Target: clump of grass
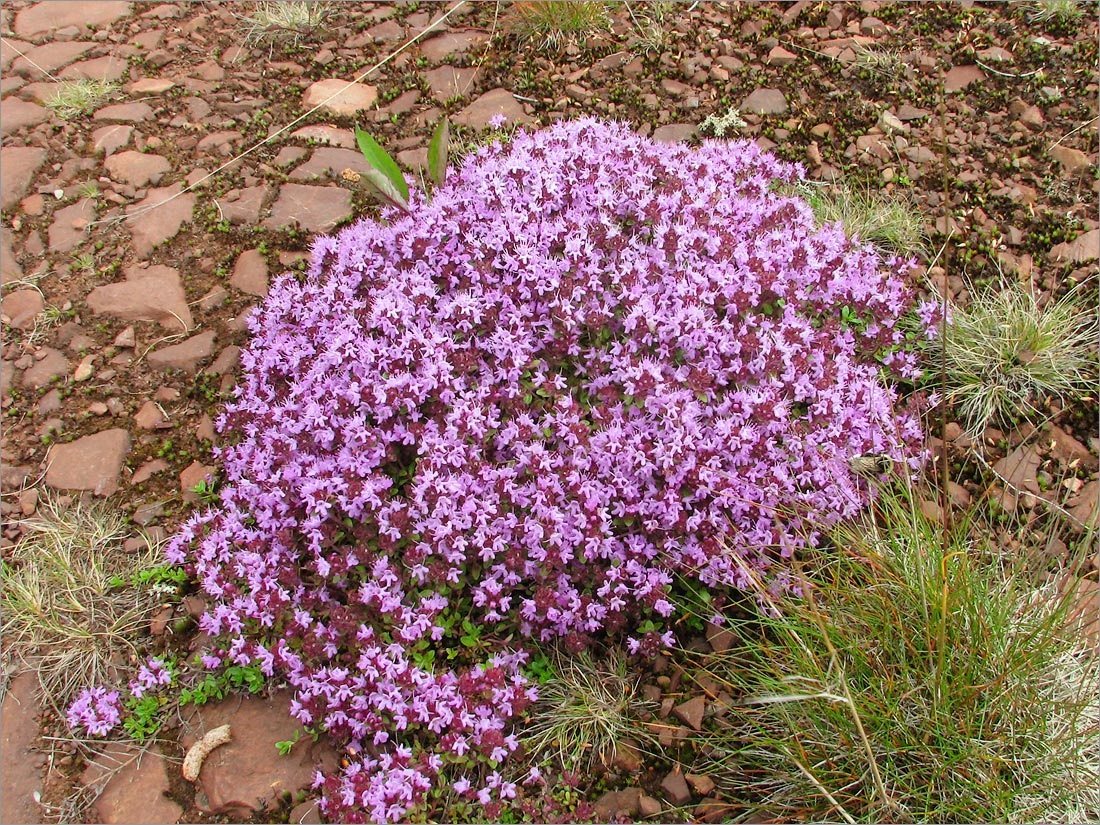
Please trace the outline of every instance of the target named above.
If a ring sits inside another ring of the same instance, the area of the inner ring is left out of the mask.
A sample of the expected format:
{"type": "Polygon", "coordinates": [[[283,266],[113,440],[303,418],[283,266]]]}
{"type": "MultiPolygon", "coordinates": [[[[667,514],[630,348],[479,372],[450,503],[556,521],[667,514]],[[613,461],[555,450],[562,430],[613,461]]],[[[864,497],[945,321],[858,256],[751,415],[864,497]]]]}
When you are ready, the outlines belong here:
{"type": "Polygon", "coordinates": [[[104,79],[79,78],[60,82],[54,96],[45,101],[45,106],[64,120],[71,120],[92,112],[112,97],[119,87],[117,83],[104,79]]]}
{"type": "Polygon", "coordinates": [[[626,3],[638,49],[644,54],[665,52],[668,48],[672,37],[669,25],[678,5],[674,2],[664,2],[659,0],[642,3],[626,3]]]}
{"type": "Polygon", "coordinates": [[[857,46],[853,65],[858,69],[864,70],[883,77],[897,79],[904,77],[906,73],[906,64],[899,51],[885,48],[870,48],[863,46],[857,46]]]}
{"type": "Polygon", "coordinates": [[[1051,22],[1064,23],[1073,23],[1080,19],[1084,13],[1081,3],[1076,0],[1034,0],[1029,6],[1029,18],[1032,22],[1043,23],[1051,22]]]}
{"type": "Polygon", "coordinates": [[[161,598],[153,589],[134,584],[139,574],[155,566],[158,552],[154,546],[135,554],[123,552],[120,543],[129,534],[123,515],[100,504],[61,506],[56,498],[42,498],[38,516],[22,523],[29,531],[0,566],[3,601],[3,630],[6,649],[37,671],[43,696],[62,709],[82,687],[110,682],[115,669],[125,667],[161,598]]]}
{"type": "Polygon", "coordinates": [[[1085,311],[1075,290],[1056,302],[1042,306],[1036,293],[1015,285],[973,296],[966,307],[951,307],[944,333],[928,343],[931,364],[943,366],[943,376],[935,376],[946,401],[953,404],[971,435],[978,435],[991,420],[1007,423],[1033,415],[1043,415],[1040,405],[1052,399],[1065,400],[1094,386],[1097,369],[1096,351],[1100,337],[1096,314],[1085,311]]]}
{"type": "Polygon", "coordinates": [[[265,0],[254,3],[250,14],[242,17],[245,41],[253,45],[266,43],[272,46],[279,44],[297,46],[304,39],[310,38],[322,25],[330,10],[329,3],[306,0],[265,0]]]}
{"type": "Polygon", "coordinates": [[[560,52],[570,45],[582,45],[590,37],[610,32],[611,22],[606,4],[597,0],[518,0],[512,4],[513,14],[510,30],[523,42],[548,52],[560,52]]]}
{"type": "Polygon", "coordinates": [[[847,234],[903,256],[919,255],[927,252],[922,218],[907,200],[865,187],[859,188],[845,184],[824,186],[807,183],[797,187],[797,193],[809,203],[819,225],[839,222],[847,234]]]}
{"type": "Polygon", "coordinates": [[[539,687],[540,698],[531,715],[533,722],[521,732],[525,751],[531,754],[550,752],[564,767],[587,767],[612,753],[617,744],[626,738],[653,744],[653,735],[638,719],[638,713],[645,709],[646,702],[636,695],[637,678],[629,672],[624,655],[613,651],[600,661],[596,661],[588,653],[567,657],[559,653],[553,657],[553,676],[539,687]]]}
{"type": "Polygon", "coordinates": [[[803,579],[803,597],[771,595],[761,582],[756,590],[764,609],[739,625],[742,645],[708,661],[706,671],[742,700],[723,720],[729,729],[709,733],[710,761],[695,768],[723,781],[726,794],[783,821],[908,822],[979,822],[1094,821],[1100,811],[1100,661],[1068,617],[1070,604],[1052,584],[1036,590],[1019,567],[1000,563],[989,544],[993,531],[959,521],[948,532],[926,520],[908,491],[888,487],[866,521],[835,533],[835,547],[808,560],[815,572],[803,579]]]}

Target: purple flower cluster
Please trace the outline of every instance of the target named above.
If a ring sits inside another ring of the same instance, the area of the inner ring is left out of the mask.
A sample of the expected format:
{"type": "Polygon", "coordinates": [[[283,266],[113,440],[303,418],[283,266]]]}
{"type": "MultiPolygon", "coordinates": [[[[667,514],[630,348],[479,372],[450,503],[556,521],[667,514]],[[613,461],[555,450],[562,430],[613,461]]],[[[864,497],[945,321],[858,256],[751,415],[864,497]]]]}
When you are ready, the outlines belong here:
{"type": "Polygon", "coordinates": [[[137,678],[129,682],[129,688],[131,695],[135,698],[141,698],[147,691],[171,684],[172,680],[172,674],[168,666],[161,659],[150,657],[140,666],[137,678]]]}
{"type": "MultiPolygon", "coordinates": [[[[629,634],[632,650],[667,642],[672,577],[688,575],[710,586],[744,587],[750,573],[787,587],[782,559],[867,502],[868,488],[848,466],[853,455],[880,452],[910,462],[921,433],[915,415],[898,409],[882,374],[913,378],[917,372],[898,319],[912,307],[901,260],[884,260],[833,226],[816,229],[808,206],[773,190],[801,173],[748,143],[707,142],[697,149],[642,139],[625,126],[583,119],[480,149],[428,199],[414,192],[409,213],[394,211],[315,242],[308,277],[283,276],[250,322],[254,340],[242,355],[243,381],[218,426],[231,436],[220,454],[228,481],[219,508],[195,517],[170,546],[169,558],[192,566],[211,604],[200,626],[222,644],[206,662],[258,663],[297,688],[296,716],[362,747],[365,757],[324,783],[329,816],[398,819],[441,776],[472,758],[492,767],[517,747],[507,729],[533,695],[520,672],[522,654],[504,652],[478,662],[476,646],[452,662],[424,658],[455,648],[455,617],[469,617],[488,637],[560,641],[576,651],[603,634],[629,634]],[[639,634],[642,619],[666,632],[639,634]]],[[[501,781],[462,789],[474,797],[503,795],[501,781]]]]}
{"type": "Polygon", "coordinates": [[[85,688],[67,710],[67,720],[71,729],[76,730],[82,727],[91,736],[105,736],[121,722],[120,699],[118,691],[108,691],[102,687],[85,688]]]}

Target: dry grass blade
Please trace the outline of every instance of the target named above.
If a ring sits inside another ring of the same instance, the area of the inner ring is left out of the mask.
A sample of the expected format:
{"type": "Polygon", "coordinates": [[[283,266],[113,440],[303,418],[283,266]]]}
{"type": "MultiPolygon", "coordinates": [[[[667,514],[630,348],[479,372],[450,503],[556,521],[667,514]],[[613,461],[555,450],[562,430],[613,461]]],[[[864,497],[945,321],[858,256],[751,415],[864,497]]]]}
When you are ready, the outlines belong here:
{"type": "Polygon", "coordinates": [[[511,26],[513,33],[522,41],[549,52],[560,52],[570,45],[582,45],[587,38],[604,34],[610,30],[611,22],[606,4],[597,0],[520,0],[512,4],[513,15],[511,26]]]}
{"type": "Polygon", "coordinates": [[[311,37],[322,25],[330,10],[328,3],[303,0],[266,0],[254,4],[251,13],[241,18],[244,28],[245,41],[250,44],[258,44],[266,42],[270,44],[285,43],[296,46],[304,39],[311,37]]]}
{"type": "Polygon", "coordinates": [[[158,552],[155,546],[135,555],[122,552],[120,542],[130,533],[121,515],[101,504],[60,507],[54,499],[46,498],[39,511],[41,515],[23,523],[30,530],[0,569],[3,591],[3,628],[7,650],[37,669],[42,696],[62,708],[80,688],[109,680],[114,670],[126,662],[159,602],[156,592],[131,584],[137,574],[155,565],[158,552]]]}
{"type": "Polygon", "coordinates": [[[587,653],[570,657],[557,653],[552,657],[554,676],[539,688],[540,697],[533,714],[534,721],[522,731],[521,738],[526,750],[532,754],[549,751],[566,767],[587,767],[608,754],[624,739],[629,738],[655,746],[652,734],[637,718],[638,711],[645,707],[645,701],[636,696],[637,678],[629,672],[624,656],[613,651],[602,661],[596,661],[587,653]]]}

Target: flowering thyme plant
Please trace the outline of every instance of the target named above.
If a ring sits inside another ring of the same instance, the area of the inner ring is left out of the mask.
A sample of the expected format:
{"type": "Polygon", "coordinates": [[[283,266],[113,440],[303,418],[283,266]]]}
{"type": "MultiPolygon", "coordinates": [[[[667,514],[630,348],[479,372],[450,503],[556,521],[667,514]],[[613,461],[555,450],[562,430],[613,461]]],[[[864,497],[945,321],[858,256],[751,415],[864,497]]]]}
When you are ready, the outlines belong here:
{"type": "Polygon", "coordinates": [[[623,634],[636,652],[671,643],[669,588],[675,574],[697,577],[708,586],[743,587],[747,570],[787,587],[782,559],[866,502],[869,488],[848,467],[851,457],[872,451],[910,462],[921,431],[914,415],[897,411],[883,373],[911,380],[917,372],[898,319],[911,308],[900,259],[885,261],[832,226],[817,230],[805,203],[772,191],[801,173],[746,142],[666,146],[638,136],[625,126],[583,119],[479,149],[427,199],[412,191],[408,205],[315,241],[309,276],[281,278],[253,318],[240,388],[218,425],[238,439],[220,450],[227,478],[219,506],[192,519],[168,550],[171,561],[191,564],[211,603],[200,627],[220,641],[207,662],[257,663],[296,688],[295,716],[353,744],[362,756],[324,782],[326,813],[343,821],[399,819],[441,781],[461,796],[484,803],[516,793],[495,769],[519,745],[510,727],[535,695],[521,672],[523,639],[556,640],[577,651],[599,635],[623,634]],[[466,617],[481,631],[471,642],[455,628],[466,617]]]}

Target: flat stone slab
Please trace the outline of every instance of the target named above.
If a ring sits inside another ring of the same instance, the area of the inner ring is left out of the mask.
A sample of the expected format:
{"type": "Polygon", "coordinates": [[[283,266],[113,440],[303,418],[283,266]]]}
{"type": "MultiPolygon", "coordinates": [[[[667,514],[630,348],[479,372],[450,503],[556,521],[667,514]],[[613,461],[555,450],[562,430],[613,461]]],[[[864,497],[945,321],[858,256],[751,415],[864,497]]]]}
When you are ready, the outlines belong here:
{"type": "Polygon", "coordinates": [[[743,101],[739,108],[743,112],[766,115],[777,115],[786,113],[788,109],[786,98],[781,90],[765,88],[755,90],[743,101]]]}
{"type": "Polygon", "coordinates": [[[95,43],[76,41],[48,43],[34,48],[12,62],[11,71],[32,79],[40,79],[45,71],[52,73],[67,65],[94,47],[95,43]]]}
{"type": "Polygon", "coordinates": [[[486,128],[493,117],[503,115],[510,124],[526,124],[531,122],[522,105],[507,89],[497,88],[482,95],[455,115],[452,119],[454,123],[475,128],[486,128]]]}
{"type": "Polygon", "coordinates": [[[5,146],[0,151],[0,166],[3,170],[0,180],[0,209],[6,210],[16,205],[24,196],[35,174],[46,159],[47,153],[45,149],[35,147],[5,146]]]}
{"type": "Polygon", "coordinates": [[[127,280],[94,288],[85,299],[93,313],[109,315],[127,321],[143,320],[154,321],[173,331],[188,331],[195,326],[177,270],[164,266],[154,266],[146,270],[132,269],[127,271],[127,280]]]}
{"type": "Polygon", "coordinates": [[[424,77],[430,88],[432,95],[437,101],[442,102],[458,97],[467,95],[472,89],[480,71],[474,68],[461,68],[449,66],[443,66],[425,73],[424,77]]]}
{"type": "Polygon", "coordinates": [[[7,135],[15,133],[24,128],[34,126],[49,119],[50,114],[44,107],[13,96],[9,96],[0,101],[0,134],[7,135]]]}
{"type": "Polygon", "coordinates": [[[44,301],[40,292],[35,289],[21,289],[4,295],[0,307],[0,316],[4,317],[6,323],[17,329],[29,329],[33,328],[36,316],[44,310],[44,301]]]}
{"type": "Polygon", "coordinates": [[[133,123],[138,123],[153,119],[154,110],[147,104],[141,102],[119,103],[106,106],[96,111],[93,116],[95,120],[112,122],[133,123]]]}
{"type": "Polygon", "coordinates": [[[476,29],[468,29],[456,31],[448,31],[421,42],[420,47],[421,54],[434,63],[438,63],[448,56],[467,52],[488,42],[490,35],[487,31],[476,29]]]}
{"type": "Polygon", "coordinates": [[[1094,229],[1081,235],[1071,242],[1061,243],[1051,248],[1048,257],[1054,260],[1063,260],[1075,263],[1083,263],[1100,257],[1100,230],[1094,229]]]}
{"type": "Polygon", "coordinates": [[[130,13],[131,3],[108,0],[101,2],[86,2],[86,0],[50,0],[50,2],[40,2],[23,9],[16,15],[13,29],[19,37],[29,38],[58,29],[73,26],[95,28],[107,26],[130,13]]]}
{"type": "Polygon", "coordinates": [[[352,192],[339,186],[312,186],[289,183],[283,185],[267,219],[263,222],[263,226],[274,229],[290,228],[296,225],[307,232],[329,233],[352,214],[352,192]]]}
{"type": "Polygon", "coordinates": [[[102,786],[102,791],[94,803],[95,821],[107,825],[122,825],[139,822],[151,825],[170,825],[178,820],[183,813],[182,807],[165,795],[171,790],[167,772],[175,767],[154,749],[142,749],[120,743],[107,743],[98,757],[89,764],[81,778],[85,786],[102,786]]]}
{"type": "Polygon", "coordinates": [[[178,344],[160,348],[150,353],[147,358],[149,366],[160,371],[176,369],[190,373],[194,373],[197,369],[199,362],[212,356],[215,337],[215,333],[212,329],[191,337],[178,344]]]}
{"type": "Polygon", "coordinates": [[[319,106],[319,111],[326,111],[339,116],[351,116],[374,105],[378,97],[376,88],[362,83],[353,83],[340,79],[327,79],[315,82],[308,87],[303,94],[302,103],[303,108],[309,110],[319,106]]]}
{"type": "Polygon", "coordinates": [[[266,297],[269,286],[269,276],[267,264],[262,254],[256,248],[242,253],[237,258],[230,281],[231,285],[242,292],[259,297],[266,297]]]}
{"type": "Polygon", "coordinates": [[[0,750],[3,754],[4,764],[0,776],[0,820],[4,823],[42,823],[40,809],[33,796],[43,788],[40,767],[42,757],[33,750],[39,731],[37,717],[41,709],[35,696],[37,681],[33,672],[26,671],[13,678],[4,697],[0,717],[0,750]]]}
{"type": "Polygon", "coordinates": [[[371,168],[360,151],[330,147],[316,148],[308,160],[297,167],[290,173],[289,178],[295,181],[308,181],[331,175],[337,176],[345,169],[350,169],[364,175],[371,168]]]}
{"type": "Polygon", "coordinates": [[[72,442],[52,445],[47,457],[46,484],[57,489],[72,490],[90,490],[100,496],[108,496],[117,490],[119,474],[131,446],[130,435],[126,430],[115,428],[78,439],[72,442]]]}
{"type": "Polygon", "coordinates": [[[61,209],[54,213],[53,220],[48,230],[49,248],[51,252],[60,253],[70,252],[87,238],[86,225],[96,218],[95,204],[89,199],[84,199],[61,209]]]}
{"type": "Polygon", "coordinates": [[[269,698],[235,696],[218,703],[200,707],[185,723],[181,744],[186,750],[203,733],[225,724],[230,724],[232,740],[211,752],[202,765],[195,803],[204,812],[245,818],[285,794],[293,794],[311,787],[315,769],[320,766],[329,772],[335,768],[339,756],[323,736],[316,744],[309,736],[302,736],[287,756],[280,755],[275,742],[293,739],[302,724],[289,715],[290,694],[284,690],[269,698]]]}
{"type": "Polygon", "coordinates": [[[128,217],[125,224],[130,231],[135,254],[140,258],[147,256],[157,245],[174,237],[185,223],[190,222],[196,199],[192,193],[182,194],[183,183],[176,183],[169,187],[150,190],[145,199],[127,209],[128,217]]]}
{"type": "Polygon", "coordinates": [[[128,183],[140,188],[151,184],[156,185],[171,168],[169,160],[163,156],[130,150],[108,156],[104,165],[112,179],[128,183]]]}
{"type": "Polygon", "coordinates": [[[948,71],[944,78],[944,92],[951,93],[962,90],[972,83],[985,79],[985,74],[978,65],[965,65],[954,67],[948,71]]]}
{"type": "Polygon", "coordinates": [[[34,389],[46,387],[56,378],[64,376],[68,373],[69,366],[68,361],[62,352],[54,348],[46,347],[37,353],[35,363],[24,372],[22,380],[24,386],[34,389]]]}

